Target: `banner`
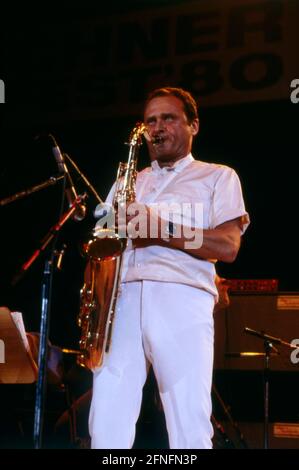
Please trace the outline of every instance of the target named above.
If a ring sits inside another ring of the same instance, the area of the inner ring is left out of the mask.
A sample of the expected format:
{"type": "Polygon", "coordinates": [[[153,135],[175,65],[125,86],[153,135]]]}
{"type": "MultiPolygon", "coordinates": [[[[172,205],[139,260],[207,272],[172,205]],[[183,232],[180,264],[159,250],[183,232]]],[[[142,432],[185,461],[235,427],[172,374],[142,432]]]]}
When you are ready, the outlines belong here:
{"type": "Polygon", "coordinates": [[[39,103],[46,110],[42,119],[60,121],[67,119],[88,119],[139,114],[145,93],[157,86],[181,86],[190,90],[204,107],[289,98],[291,81],[299,76],[298,32],[299,4],[297,0],[204,0],[140,11],[117,16],[97,16],[81,19],[66,19],[54,25],[50,22],[38,25],[39,33],[26,59],[26,65],[30,73],[30,84],[26,92],[28,103],[39,103]]]}

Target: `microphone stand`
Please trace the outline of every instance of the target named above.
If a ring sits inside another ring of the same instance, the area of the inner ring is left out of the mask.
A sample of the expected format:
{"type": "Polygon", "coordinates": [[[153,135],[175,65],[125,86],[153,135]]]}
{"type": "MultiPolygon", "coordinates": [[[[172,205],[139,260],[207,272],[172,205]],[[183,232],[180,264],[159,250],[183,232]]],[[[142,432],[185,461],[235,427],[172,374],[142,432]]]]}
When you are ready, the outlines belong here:
{"type": "Polygon", "coordinates": [[[12,281],[12,285],[16,285],[19,280],[23,277],[25,273],[42,252],[45,250],[54,237],[60,230],[65,223],[75,212],[77,208],[83,203],[87,196],[85,192],[83,195],[79,195],[74,201],[66,212],[61,216],[59,220],[56,224],[52,226],[44,238],[40,242],[38,247],[33,253],[30,257],[22,266],[20,270],[14,277],[12,281]]]}
{"type": "Polygon", "coordinates": [[[294,345],[283,340],[279,338],[265,334],[262,330],[261,332],[245,327],[244,329],[244,333],[252,335],[264,340],[264,359],[264,378],[263,376],[264,397],[264,449],[269,449],[269,375],[270,369],[269,365],[271,353],[272,349],[275,354],[279,354],[278,350],[273,344],[273,343],[287,346],[294,349],[294,345]]]}
{"type": "Polygon", "coordinates": [[[33,193],[42,189],[44,189],[51,185],[55,184],[62,179],[64,179],[64,175],[59,175],[57,176],[53,176],[44,182],[41,183],[25,190],[19,192],[13,195],[8,197],[1,200],[0,201],[0,206],[4,206],[7,204],[23,198],[24,197],[28,196],[33,193]]]}
{"type": "MultiPolygon", "coordinates": [[[[46,369],[48,350],[49,322],[50,316],[50,305],[55,253],[52,253],[50,260],[46,260],[44,270],[44,275],[42,287],[42,307],[40,331],[40,337],[38,363],[38,377],[36,387],[36,396],[34,420],[34,428],[33,437],[35,449],[40,449],[42,444],[42,437],[44,410],[44,402],[46,386],[46,369]]],[[[73,214],[78,206],[86,199],[86,193],[81,196],[78,196],[71,206],[60,218],[57,224],[54,225],[42,241],[40,246],[34,253],[26,264],[26,270],[30,266],[37,257],[48,245],[55,235],[56,236],[62,227],[73,214]]]]}
{"type": "MultiPolygon", "coordinates": [[[[38,360],[38,377],[36,387],[36,395],[34,421],[34,428],[33,437],[35,450],[41,448],[44,408],[44,402],[46,382],[46,368],[48,349],[48,341],[50,309],[51,292],[55,254],[52,253],[51,258],[46,260],[44,270],[44,274],[42,286],[42,305],[40,331],[40,336],[38,360]]],[[[14,286],[24,275],[29,268],[38,257],[47,247],[63,226],[83,203],[87,196],[86,192],[76,198],[67,211],[62,214],[58,222],[52,226],[46,235],[41,241],[38,247],[24,264],[14,278],[12,282],[14,286]]]]}
{"type": "Polygon", "coordinates": [[[269,373],[270,369],[269,365],[271,349],[275,350],[276,349],[273,345],[269,340],[265,339],[264,342],[265,357],[264,368],[264,449],[269,449],[269,373]]]}
{"type": "Polygon", "coordinates": [[[0,207],[26,196],[41,189],[45,188],[58,182],[59,180],[64,179],[64,194],[65,190],[66,177],[69,182],[69,190],[74,199],[70,204],[68,210],[61,215],[57,223],[51,227],[47,234],[40,242],[38,247],[23,265],[12,281],[12,285],[15,285],[24,275],[29,268],[38,257],[47,247],[54,238],[52,253],[51,252],[50,259],[46,260],[43,273],[40,336],[38,360],[38,375],[36,387],[36,392],[33,439],[35,449],[41,448],[42,442],[42,437],[44,410],[44,403],[46,387],[46,368],[48,352],[48,343],[51,295],[54,266],[54,259],[58,252],[54,249],[59,231],[71,216],[78,221],[82,220],[81,216],[76,218],[76,212],[82,212],[83,206],[83,217],[87,208],[83,204],[88,194],[77,195],[73,182],[63,158],[66,156],[76,170],[99,202],[103,202],[91,184],[68,155],[65,154],[62,156],[54,138],[55,150],[61,154],[55,157],[59,165],[63,165],[63,174],[56,177],[52,177],[45,182],[11,196],[0,201],[0,207]]]}
{"type": "MultiPolygon", "coordinates": [[[[230,407],[226,405],[219,393],[215,385],[213,383],[212,388],[212,389],[222,408],[232,426],[236,433],[241,444],[243,449],[247,449],[248,447],[243,434],[237,424],[234,420],[230,411],[230,407]]],[[[227,436],[226,437],[225,441],[232,447],[233,442],[229,440],[227,436]]]]}

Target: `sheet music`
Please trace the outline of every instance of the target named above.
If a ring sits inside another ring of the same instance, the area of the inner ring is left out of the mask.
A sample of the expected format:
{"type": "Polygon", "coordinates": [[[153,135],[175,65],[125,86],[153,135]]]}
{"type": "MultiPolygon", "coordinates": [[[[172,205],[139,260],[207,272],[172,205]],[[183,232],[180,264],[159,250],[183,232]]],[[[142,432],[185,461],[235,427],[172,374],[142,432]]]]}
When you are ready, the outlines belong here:
{"type": "Polygon", "coordinates": [[[23,343],[27,351],[30,351],[30,348],[26,334],[25,328],[23,320],[22,313],[17,311],[13,311],[15,312],[11,312],[11,317],[13,320],[15,325],[20,333],[23,343]]]}

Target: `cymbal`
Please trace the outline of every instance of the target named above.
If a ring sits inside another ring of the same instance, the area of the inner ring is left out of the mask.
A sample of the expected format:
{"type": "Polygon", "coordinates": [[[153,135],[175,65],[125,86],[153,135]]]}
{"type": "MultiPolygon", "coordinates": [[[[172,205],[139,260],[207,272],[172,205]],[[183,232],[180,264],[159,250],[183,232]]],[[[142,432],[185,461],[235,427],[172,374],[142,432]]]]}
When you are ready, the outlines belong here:
{"type": "MultiPolygon", "coordinates": [[[[258,352],[246,351],[244,352],[229,352],[225,353],[225,356],[228,357],[238,357],[236,358],[245,357],[257,357],[261,356],[262,357],[266,356],[266,353],[264,352],[258,352]]],[[[280,353],[276,352],[273,352],[268,355],[272,356],[276,356],[280,353]]]]}
{"type": "Polygon", "coordinates": [[[62,348],[62,352],[68,354],[73,354],[78,355],[82,352],[79,350],[70,349],[66,348],[62,348]]]}

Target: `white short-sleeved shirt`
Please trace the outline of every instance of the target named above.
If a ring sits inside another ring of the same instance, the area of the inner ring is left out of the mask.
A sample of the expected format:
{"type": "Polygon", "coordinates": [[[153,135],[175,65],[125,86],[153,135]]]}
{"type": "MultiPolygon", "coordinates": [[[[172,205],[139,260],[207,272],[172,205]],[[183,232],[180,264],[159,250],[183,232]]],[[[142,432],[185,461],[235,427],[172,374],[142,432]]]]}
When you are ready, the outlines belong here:
{"type": "MultiPolygon", "coordinates": [[[[238,176],[234,170],[227,166],[197,161],[190,154],[177,162],[173,167],[161,168],[155,160],[151,166],[138,173],[136,184],[136,200],[159,209],[159,204],[167,203],[188,203],[192,205],[196,203],[203,203],[203,217],[195,221],[194,212],[190,213],[190,220],[184,219],[182,224],[205,229],[212,229],[227,221],[240,217],[243,225],[242,232],[243,234],[249,224],[249,217],[245,209],[240,182],[238,176]]],[[[196,258],[185,252],[162,246],[154,245],[143,248],[134,248],[130,239],[123,258],[122,282],[127,282],[141,280],[153,280],[167,282],[182,283],[205,290],[217,297],[217,290],[215,284],[215,262],[196,258]]],[[[107,202],[113,201],[114,185],[107,198],[107,202]]]]}

